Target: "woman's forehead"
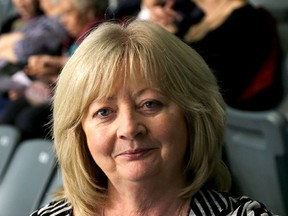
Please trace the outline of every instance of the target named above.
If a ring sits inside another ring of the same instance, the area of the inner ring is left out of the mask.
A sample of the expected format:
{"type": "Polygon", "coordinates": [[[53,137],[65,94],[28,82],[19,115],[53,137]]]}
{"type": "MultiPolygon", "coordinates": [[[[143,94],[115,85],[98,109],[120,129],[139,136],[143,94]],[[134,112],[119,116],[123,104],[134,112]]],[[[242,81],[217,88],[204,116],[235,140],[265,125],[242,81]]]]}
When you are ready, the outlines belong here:
{"type": "Polygon", "coordinates": [[[155,79],[154,81],[145,79],[145,77],[138,75],[136,75],[136,76],[117,79],[112,83],[111,88],[99,88],[98,97],[96,98],[101,99],[107,99],[112,98],[116,95],[117,95],[121,92],[131,92],[131,93],[139,91],[143,89],[156,89],[160,91],[162,90],[156,81],[155,79]]]}
{"type": "MultiPolygon", "coordinates": [[[[125,87],[136,88],[140,85],[144,87],[155,88],[163,90],[167,84],[165,73],[162,68],[161,70],[157,70],[157,66],[149,64],[146,61],[142,62],[137,58],[130,59],[125,58],[123,59],[118,59],[112,63],[111,61],[106,59],[101,62],[98,61],[97,66],[86,70],[87,80],[86,78],[83,84],[85,86],[83,90],[90,95],[89,101],[96,99],[106,99],[116,94],[121,88],[125,87]]],[[[83,71],[79,69],[79,79],[81,79],[83,71]]]]}

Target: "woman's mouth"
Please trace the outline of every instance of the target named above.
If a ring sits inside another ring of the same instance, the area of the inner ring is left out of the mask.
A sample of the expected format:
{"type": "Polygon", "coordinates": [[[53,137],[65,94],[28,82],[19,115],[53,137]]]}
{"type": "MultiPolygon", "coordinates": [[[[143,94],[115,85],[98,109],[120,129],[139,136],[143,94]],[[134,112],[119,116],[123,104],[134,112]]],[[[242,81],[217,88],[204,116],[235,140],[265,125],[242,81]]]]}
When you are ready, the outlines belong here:
{"type": "Polygon", "coordinates": [[[142,159],[148,156],[152,152],[154,152],[152,151],[156,149],[154,148],[147,148],[143,149],[135,149],[135,150],[133,149],[125,151],[122,152],[116,155],[116,157],[124,157],[131,160],[137,160],[142,159]]]}

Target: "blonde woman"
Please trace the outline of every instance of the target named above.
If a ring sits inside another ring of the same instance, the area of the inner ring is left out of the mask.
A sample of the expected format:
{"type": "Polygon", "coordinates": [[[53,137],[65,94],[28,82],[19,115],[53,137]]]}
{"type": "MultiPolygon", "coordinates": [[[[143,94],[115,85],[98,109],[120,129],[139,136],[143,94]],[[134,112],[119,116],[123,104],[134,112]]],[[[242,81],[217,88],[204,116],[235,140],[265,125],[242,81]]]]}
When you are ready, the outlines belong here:
{"type": "Polygon", "coordinates": [[[63,215],[77,216],[114,215],[184,216],[189,215],[258,215],[262,214],[272,215],[263,205],[246,197],[234,198],[224,191],[229,191],[230,181],[229,172],[221,160],[221,149],[225,119],[224,104],[215,79],[208,66],[196,52],[176,37],[153,23],[142,21],[135,21],[123,26],[110,23],[101,25],[85,39],[65,66],[59,78],[55,95],[53,119],[53,125],[55,148],[63,177],[64,187],[56,200],[30,215],[32,216],[63,215]]]}

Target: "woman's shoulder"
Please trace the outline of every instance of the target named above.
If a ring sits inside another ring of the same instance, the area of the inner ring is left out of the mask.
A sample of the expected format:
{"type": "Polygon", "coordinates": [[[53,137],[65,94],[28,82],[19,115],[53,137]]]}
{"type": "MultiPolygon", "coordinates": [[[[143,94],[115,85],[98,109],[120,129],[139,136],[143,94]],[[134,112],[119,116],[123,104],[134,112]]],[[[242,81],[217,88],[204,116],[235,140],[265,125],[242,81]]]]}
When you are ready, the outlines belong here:
{"type": "Polygon", "coordinates": [[[63,200],[53,201],[51,202],[39,209],[33,212],[30,216],[53,216],[72,216],[72,207],[70,203],[66,200],[62,199],[63,200]]]}
{"type": "Polygon", "coordinates": [[[190,205],[189,216],[196,215],[255,215],[253,216],[267,215],[265,216],[275,215],[267,210],[265,205],[258,201],[252,199],[246,196],[235,197],[228,193],[224,192],[218,192],[211,190],[200,190],[192,199],[190,205]]]}

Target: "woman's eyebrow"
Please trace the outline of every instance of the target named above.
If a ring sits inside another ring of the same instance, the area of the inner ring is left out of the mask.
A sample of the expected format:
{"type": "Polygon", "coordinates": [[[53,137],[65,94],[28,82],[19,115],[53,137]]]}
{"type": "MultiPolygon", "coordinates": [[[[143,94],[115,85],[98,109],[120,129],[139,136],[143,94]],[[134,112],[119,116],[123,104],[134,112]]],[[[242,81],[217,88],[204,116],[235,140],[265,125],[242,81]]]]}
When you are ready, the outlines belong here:
{"type": "Polygon", "coordinates": [[[139,91],[135,92],[132,96],[136,98],[140,96],[142,94],[148,91],[155,92],[162,95],[164,94],[159,90],[161,89],[148,87],[146,88],[144,88],[139,91]]]}
{"type": "Polygon", "coordinates": [[[92,101],[91,105],[97,103],[102,103],[116,100],[116,96],[111,96],[107,97],[97,98],[92,101]]]}

